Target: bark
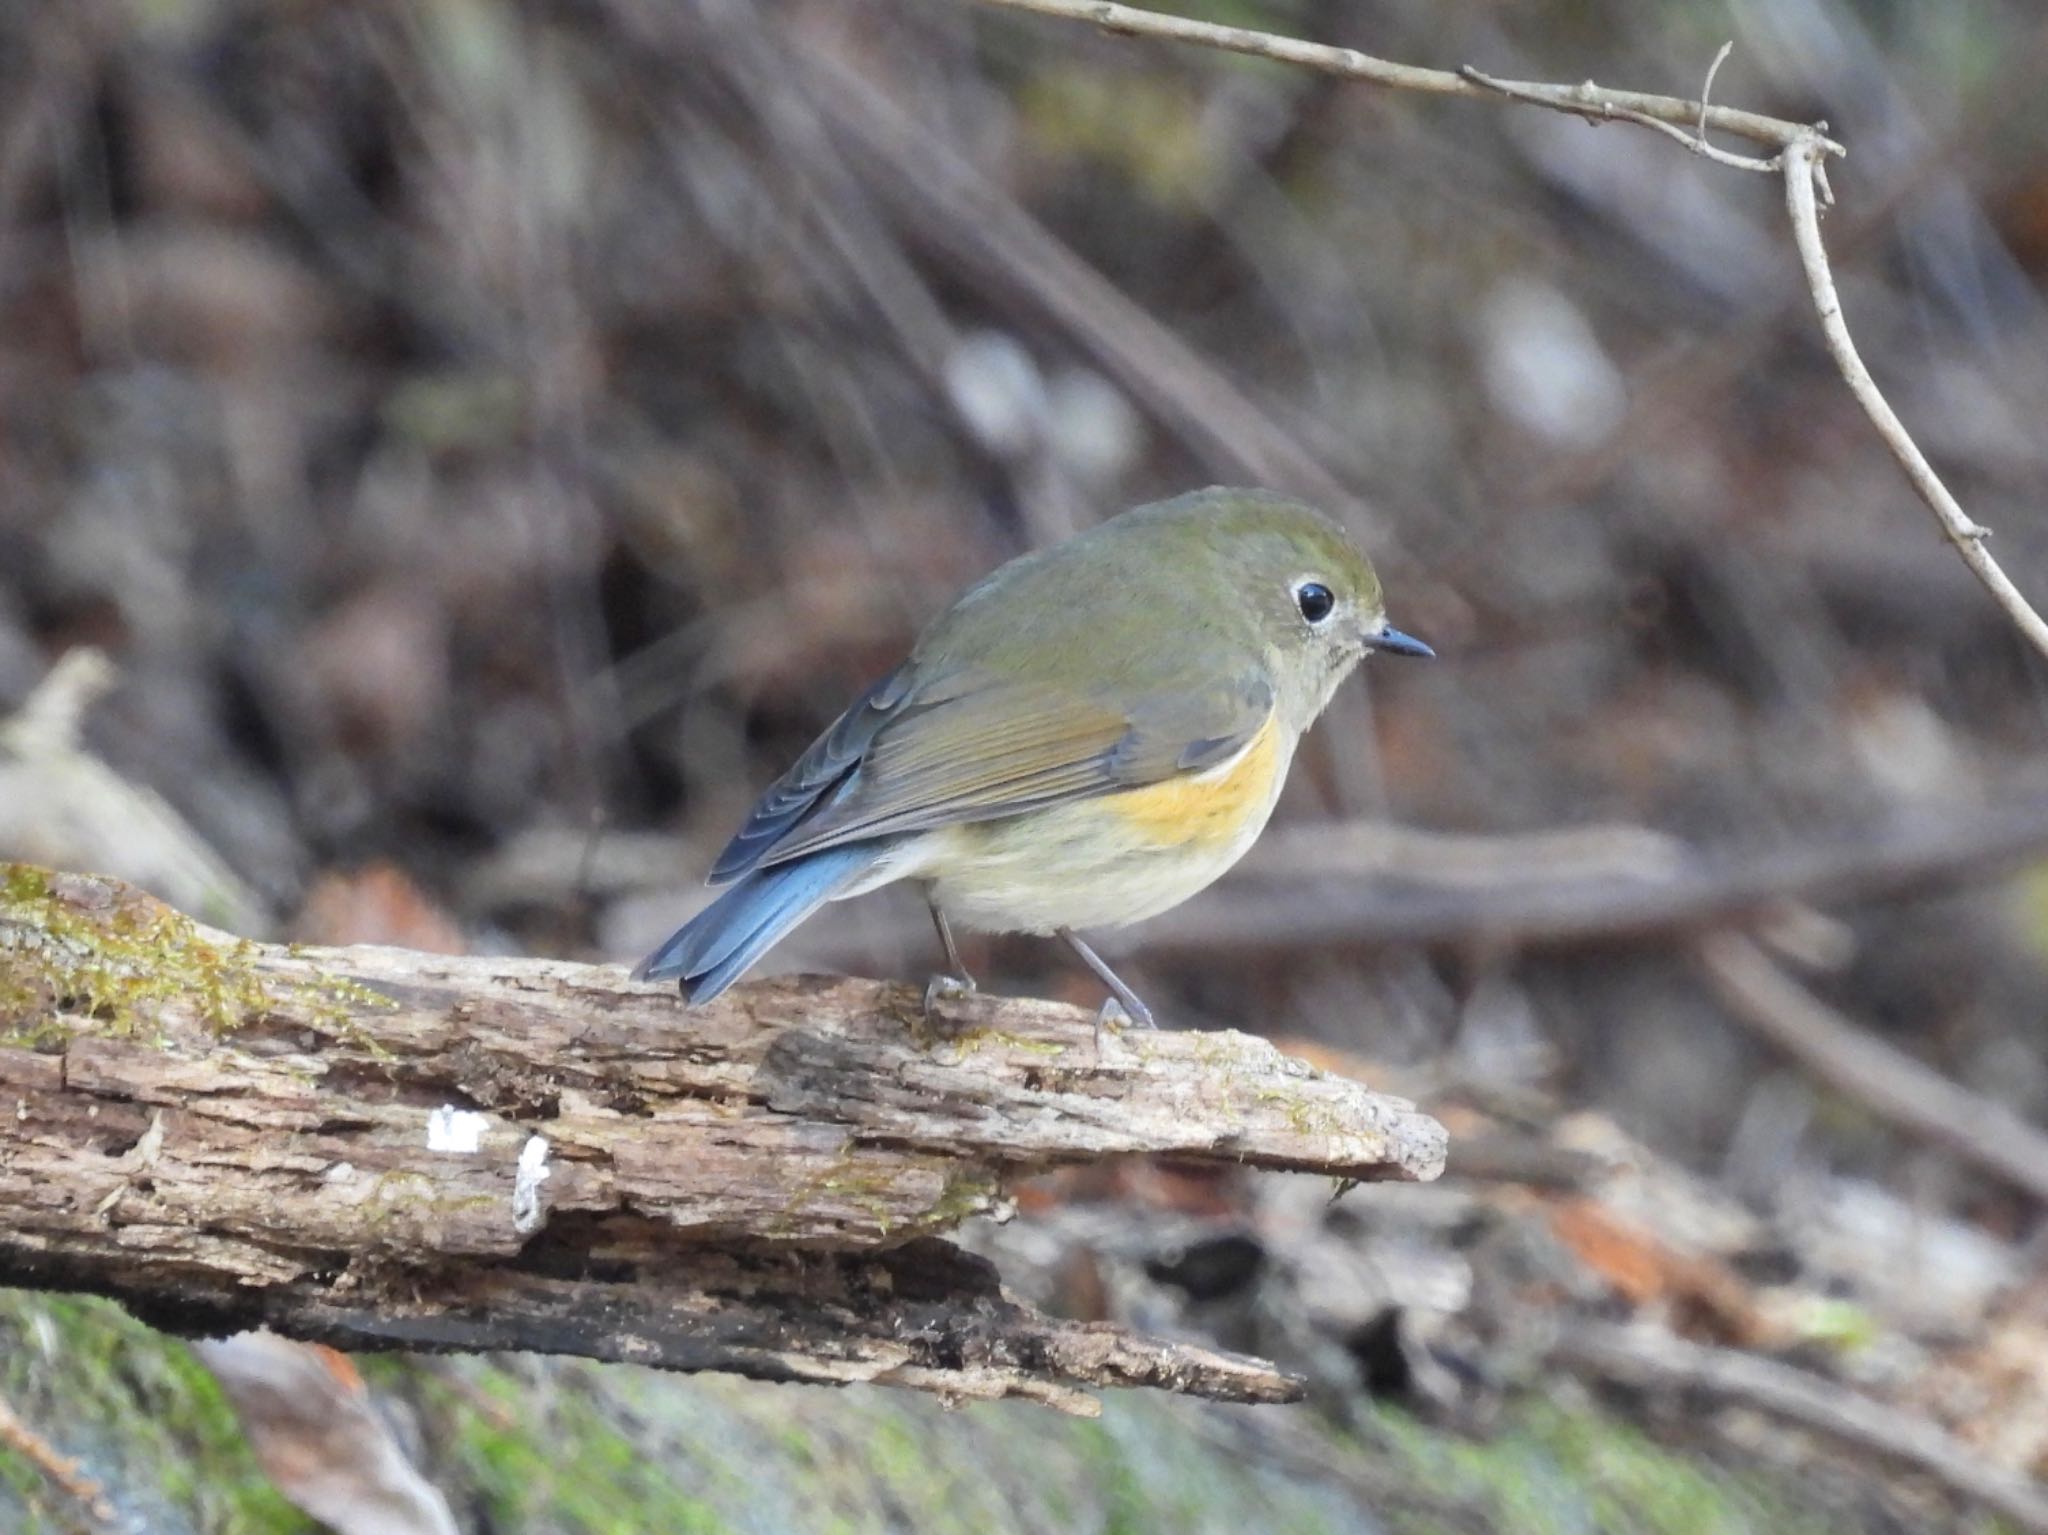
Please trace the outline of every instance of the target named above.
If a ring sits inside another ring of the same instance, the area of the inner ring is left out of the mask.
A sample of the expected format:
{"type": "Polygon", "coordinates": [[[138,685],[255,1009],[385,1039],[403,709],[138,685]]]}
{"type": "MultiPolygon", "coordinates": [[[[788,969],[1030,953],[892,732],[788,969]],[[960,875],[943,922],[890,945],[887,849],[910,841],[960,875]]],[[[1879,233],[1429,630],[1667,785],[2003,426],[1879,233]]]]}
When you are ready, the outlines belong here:
{"type": "Polygon", "coordinates": [[[1361,1179],[1434,1177],[1443,1163],[1443,1130],[1407,1103],[1327,1075],[1240,1033],[1093,1035],[1091,1015],[1052,1002],[980,997],[926,1019],[914,990],[866,980],[803,978],[757,982],[688,1012],[668,988],[631,984],[620,969],[560,962],[255,945],[210,932],[116,881],[15,867],[0,874],[0,1105],[0,1283],[100,1291],[173,1330],[208,1334],[254,1326],[346,1347],[519,1348],[796,1380],[879,1380],[965,1396],[1021,1395],[1085,1409],[1076,1386],[1146,1384],[1234,1400],[1285,1399],[1297,1386],[1265,1363],[1038,1315],[1003,1297],[992,1268],[933,1236],[971,1216],[1002,1213],[1012,1180],[1056,1163],[1144,1152],[1361,1179]]]}

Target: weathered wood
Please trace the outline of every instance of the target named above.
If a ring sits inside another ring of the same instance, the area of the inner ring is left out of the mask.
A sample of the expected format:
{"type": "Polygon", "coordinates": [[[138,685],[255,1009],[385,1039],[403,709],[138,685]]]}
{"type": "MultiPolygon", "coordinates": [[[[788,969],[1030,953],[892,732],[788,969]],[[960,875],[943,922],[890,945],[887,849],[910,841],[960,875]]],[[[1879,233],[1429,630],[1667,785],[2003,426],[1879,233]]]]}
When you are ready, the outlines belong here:
{"type": "Polygon", "coordinates": [[[1287,1395],[1292,1385],[1265,1364],[1038,1317],[1002,1297],[990,1270],[928,1235],[1004,1207],[1010,1180],[1055,1163],[1142,1151],[1357,1178],[1430,1178],[1442,1167],[1443,1130],[1407,1103],[1317,1071],[1244,1034],[1124,1034],[1097,1046],[1089,1014],[1048,1002],[973,997],[927,1020],[914,990],[871,981],[800,978],[756,983],[688,1012],[667,988],[631,984],[618,969],[557,962],[249,945],[197,927],[115,881],[14,868],[0,896],[0,1038],[28,1041],[0,1052],[0,1282],[97,1289],[188,1332],[257,1325],[348,1346],[531,1348],[795,1379],[880,1379],[965,1395],[1021,1394],[1075,1406],[1074,1384],[1150,1384],[1251,1401],[1287,1395]]]}

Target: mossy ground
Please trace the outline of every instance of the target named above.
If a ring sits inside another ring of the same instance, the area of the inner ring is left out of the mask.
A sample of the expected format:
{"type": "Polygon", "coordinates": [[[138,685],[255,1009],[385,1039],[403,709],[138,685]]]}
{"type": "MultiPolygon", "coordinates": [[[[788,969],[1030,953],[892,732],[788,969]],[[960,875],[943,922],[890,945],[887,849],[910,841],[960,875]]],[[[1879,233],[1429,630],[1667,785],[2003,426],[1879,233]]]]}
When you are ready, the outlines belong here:
{"type": "MultiPolygon", "coordinates": [[[[1371,1418],[1367,1433],[1418,1485],[1453,1490],[1462,1504],[1482,1510],[1488,1527],[1523,1535],[1634,1535],[1825,1535],[1839,1527],[1825,1512],[1800,1509],[1786,1490],[1760,1475],[1745,1474],[1680,1453],[1606,1413],[1568,1410],[1549,1402],[1529,1402],[1513,1412],[1497,1433],[1481,1443],[1431,1431],[1396,1409],[1379,1409],[1371,1418]]],[[[1399,1535],[1433,1535],[1445,1527],[1425,1513],[1407,1512],[1389,1521],[1399,1535]]]]}
{"type": "Polygon", "coordinates": [[[883,1388],[829,1389],[764,1385],[722,1377],[677,1379],[628,1368],[464,1359],[421,1365],[391,1360],[370,1373],[414,1401],[441,1459],[431,1472],[442,1485],[477,1488],[483,1520],[494,1530],[678,1531],[688,1535],[989,1535],[1049,1531],[1185,1531],[1197,1535],[1259,1529],[1320,1533],[1365,1528],[1328,1490],[1221,1460],[1156,1399],[1118,1401],[1102,1421],[1075,1420],[1026,1404],[979,1404],[952,1411],[922,1397],[883,1388]]]}
{"type": "MultiPolygon", "coordinates": [[[[365,1359],[371,1384],[417,1428],[426,1473],[448,1494],[465,1529],[556,1535],[1013,1535],[1050,1531],[1113,1535],[1243,1535],[1453,1535],[1478,1527],[1508,1535],[1812,1535],[1841,1526],[1768,1479],[1683,1454],[1605,1413],[1534,1401],[1512,1410],[1493,1437],[1477,1442],[1438,1432],[1391,1408],[1373,1411],[1354,1433],[1317,1428],[1308,1408],[1202,1409],[1143,1392],[1110,1397],[1099,1421],[1069,1419],[1027,1404],[977,1404],[952,1412],[921,1396],[876,1387],[834,1391],[537,1358],[365,1359]],[[1304,1431],[1352,1474],[1318,1474],[1312,1457],[1263,1454],[1257,1447],[1279,1414],[1296,1442],[1304,1431]]],[[[0,1393],[31,1426],[105,1488],[129,1526],[159,1535],[309,1535],[315,1528],[264,1484],[223,1395],[186,1349],[100,1301],[0,1292],[0,1393]]],[[[84,1523],[24,1459],[0,1447],[0,1529],[27,1535],[67,1535],[84,1523]]]]}
{"type": "MultiPolygon", "coordinates": [[[[1443,1435],[1388,1407],[1373,1413],[1356,1435],[1324,1435],[1331,1458],[1369,1467],[1372,1487],[1413,1489],[1413,1496],[1371,1496],[1359,1480],[1310,1474],[1301,1463],[1233,1450],[1235,1430],[1265,1414],[1307,1414],[1307,1407],[1208,1412],[1144,1392],[1111,1397],[1101,1420],[1078,1420],[1022,1404],[978,1404],[950,1412],[926,1398],[876,1387],[839,1392],[540,1359],[384,1359],[364,1361],[374,1387],[411,1417],[426,1448],[425,1471],[453,1500],[465,1529],[661,1535],[1023,1535],[1028,1531],[1093,1531],[1102,1535],[1240,1535],[1249,1528],[1284,1535],[1451,1535],[1474,1520],[1504,1535],[1816,1535],[1830,1523],[1766,1482],[1672,1450],[1609,1415],[1537,1403],[1517,1408],[1487,1442],[1443,1435]]],[[[264,1483],[220,1390],[187,1350],[104,1302],[0,1291],[0,1397],[107,1492],[130,1526],[160,1535],[310,1535],[315,1528],[264,1483]]],[[[76,1510],[19,1454],[0,1448],[0,1530],[55,1535],[83,1527],[76,1510]]]]}
{"type": "MultiPolygon", "coordinates": [[[[0,1290],[0,1393],[25,1423],[105,1490],[119,1516],[112,1528],[146,1530],[151,1535],[311,1535],[319,1528],[288,1505],[259,1472],[229,1403],[212,1377],[185,1346],[141,1324],[107,1301],[0,1290]]],[[[11,1450],[0,1446],[0,1529],[25,1535],[65,1535],[90,1525],[73,1501],[55,1492],[35,1467],[11,1450]]]]}

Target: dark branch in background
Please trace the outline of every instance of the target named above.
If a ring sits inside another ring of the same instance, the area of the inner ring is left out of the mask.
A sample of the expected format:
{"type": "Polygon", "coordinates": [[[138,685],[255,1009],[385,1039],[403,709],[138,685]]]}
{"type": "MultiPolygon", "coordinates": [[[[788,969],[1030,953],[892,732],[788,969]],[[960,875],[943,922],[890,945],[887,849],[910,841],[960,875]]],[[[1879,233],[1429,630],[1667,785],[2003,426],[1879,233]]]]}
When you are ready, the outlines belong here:
{"type": "MultiPolygon", "coordinates": [[[[1950,888],[2017,868],[2048,851],[2048,801],[2028,799],[1984,810],[1921,810],[1857,831],[1753,852],[1701,849],[1641,827],[1613,826],[1495,837],[1447,835],[1370,822],[1276,829],[1211,893],[1135,929],[1102,936],[1104,952],[1230,962],[1249,954],[1416,944],[1459,953],[1657,944],[1719,926],[1772,924],[1809,903],[1852,903],[1899,899],[1950,888]]],[[[506,888],[529,876],[539,890],[552,843],[545,840],[490,878],[506,888]]],[[[872,945],[814,939],[810,952],[857,963],[872,945]]],[[[905,947],[927,942],[927,926],[907,917],[899,930],[905,947]]],[[[657,866],[626,848],[620,859],[622,878],[657,866]]],[[[669,867],[675,861],[665,841],[658,850],[669,867]]]]}
{"type": "Polygon", "coordinates": [[[1562,834],[1499,838],[1446,838],[1410,831],[1321,829],[1322,851],[1305,847],[1302,866],[1291,870],[1286,857],[1297,834],[1282,834],[1247,858],[1246,872],[1209,899],[1168,913],[1132,937],[1134,946],[1165,953],[1234,952],[1239,946],[1280,948],[1411,943],[1463,950],[1562,948],[1661,941],[1708,927],[1770,919],[1794,903],[1842,903],[1902,898],[2013,870],[2048,849],[2048,801],[2026,800],[1982,811],[1917,811],[1855,832],[1758,851],[1701,850],[1639,830],[1603,867],[1590,858],[1575,870],[1549,851],[1568,839],[1562,834]],[[1365,862],[1387,847],[1398,851],[1372,868],[1365,862]],[[1359,859],[1347,873],[1341,864],[1347,851],[1359,859]]]}
{"type": "Polygon", "coordinates": [[[1944,1148],[2037,1199],[2048,1202],[2048,1137],[2008,1107],[1964,1088],[1857,1026],[1809,993],[1751,941],[1734,933],[1704,937],[1696,948],[1701,965],[1721,1001],[1750,1028],[1788,1053],[1824,1082],[1909,1133],[1944,1148]]]}
{"type": "Polygon", "coordinates": [[[1262,1362],[1038,1315],[1004,1298],[991,1268],[932,1236],[976,1214],[1003,1212],[1011,1179],[1056,1164],[1141,1152],[1358,1179],[1435,1177],[1444,1159],[1444,1131],[1406,1102],[1321,1073],[1239,1033],[1094,1036],[1090,1014],[1048,1002],[974,997],[928,1022],[913,989],[868,981],[803,978],[753,984],[688,1013],[668,989],[628,984],[617,968],[364,948],[325,950],[248,944],[202,928],[117,881],[0,865],[0,1039],[0,1198],[0,1284],[99,1291],[175,1331],[218,1332],[257,1326],[346,1347],[525,1349],[799,1381],[875,1380],[968,1397],[1018,1395],[1085,1410],[1080,1386],[1143,1384],[1234,1400],[1284,1400],[1297,1385],[1262,1362]]]}
{"type": "Polygon", "coordinates": [[[1671,1394],[1760,1412],[1935,1479],[1944,1487],[2029,1532],[2048,1532],[2048,1495],[2027,1478],[1987,1462],[1970,1447],[1936,1425],[1830,1380],[1773,1360],[1725,1348],[1703,1346],[1648,1329],[1582,1321],[1562,1330],[1549,1356],[1562,1367],[1635,1391],[1671,1394]]]}
{"type": "MultiPolygon", "coordinates": [[[[1968,517],[1920,451],[1864,366],[1844,321],[1820,231],[1820,203],[1830,201],[1825,161],[1847,153],[1819,124],[1803,124],[1698,101],[1605,88],[1590,81],[1575,85],[1497,80],[1471,68],[1455,73],[1394,63],[1348,49],[1142,10],[1104,0],[980,0],[987,4],[1094,24],[1116,34],[1183,43],[1264,58],[1374,84],[1426,94],[1511,100],[1599,122],[1621,122],[1656,130],[1723,166],[1784,176],[1788,216],[1830,357],[1920,497],[1975,575],[2035,649],[2048,656],[2048,622],[2042,619],[1983,545],[1989,531],[1968,517]],[[1717,149],[1705,139],[1711,129],[1776,149],[1769,158],[1739,156],[1717,149]]],[[[1706,75],[1708,87],[1725,56],[1725,48],[1706,75]]]]}

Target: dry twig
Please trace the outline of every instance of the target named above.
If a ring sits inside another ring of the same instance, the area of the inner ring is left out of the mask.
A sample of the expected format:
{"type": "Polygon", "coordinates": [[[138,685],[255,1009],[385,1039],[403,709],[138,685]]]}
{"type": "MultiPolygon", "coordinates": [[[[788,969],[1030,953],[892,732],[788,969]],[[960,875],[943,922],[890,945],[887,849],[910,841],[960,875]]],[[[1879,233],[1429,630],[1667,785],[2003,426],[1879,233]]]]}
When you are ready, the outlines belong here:
{"type": "MultiPolygon", "coordinates": [[[[1551,83],[1478,81],[1465,74],[1396,63],[1348,48],[1328,46],[1259,31],[1163,14],[1103,0],[982,0],[989,4],[1090,23],[1116,34],[1181,42],[1278,61],[1330,74],[1418,93],[1481,99],[1507,88],[1520,100],[1597,121],[1646,119],[1687,129],[1700,124],[1756,142],[1781,147],[1812,131],[1805,125],[1740,110],[1667,96],[1604,88],[1589,82],[1568,86],[1551,83]]],[[[1842,153],[1840,146],[1828,144],[1829,152],[1842,153]]]]}
{"type": "Polygon", "coordinates": [[[101,1484],[83,1472],[78,1459],[65,1455],[22,1419],[5,1397],[0,1399],[0,1451],[10,1451],[35,1468],[48,1483],[64,1495],[98,1529],[112,1529],[118,1514],[101,1484]]]}
{"type": "MultiPolygon", "coordinates": [[[[1588,98],[1582,106],[1568,109],[1593,121],[1622,121],[1663,134],[1691,152],[1729,168],[1774,174],[1779,168],[1779,157],[1766,158],[1741,155],[1714,147],[1704,136],[1711,109],[1703,93],[1699,108],[1699,126],[1690,131],[1638,110],[1614,104],[1589,82],[1578,89],[1588,98]]],[[[1555,109],[1564,109],[1556,98],[1526,85],[1498,79],[1467,65],[1459,71],[1461,76],[1495,93],[1526,104],[1555,109]]],[[[1709,71],[1709,83],[1725,54],[1725,47],[1709,71]]]]}
{"type": "Polygon", "coordinates": [[[1817,139],[1800,139],[1783,151],[1786,202],[1805,276],[1831,358],[1918,495],[1933,512],[1944,533],[1971,570],[2035,648],[2048,655],[2048,624],[2025,598],[1984,546],[1990,531],[1970,518],[1940,479],[1885,398],[1861,358],[1845,320],[1821,236],[1816,192],[1826,196],[1825,149],[1817,139]]]}
{"type": "Polygon", "coordinates": [[[1983,545],[1988,530],[1970,519],[1926,460],[1864,366],[1847,329],[1819,230],[1819,201],[1828,199],[1825,160],[1845,154],[1843,146],[1826,136],[1826,123],[1804,124],[1710,104],[1705,98],[1727,51],[1716,54],[1699,101],[1601,87],[1590,81],[1574,85],[1500,80],[1469,67],[1455,73],[1395,63],[1359,52],[1252,30],[1141,10],[1106,0],[981,0],[985,3],[1089,23],[1118,34],[1186,43],[1273,60],[1403,90],[1444,96],[1496,96],[1600,122],[1623,121],[1673,137],[1691,152],[1733,169],[1784,175],[1789,219],[1830,356],[1918,494],[1975,575],[2035,649],[2048,656],[2048,626],[1983,545]],[[1707,142],[1709,128],[1777,149],[1769,158],[1734,155],[1707,142]]]}

